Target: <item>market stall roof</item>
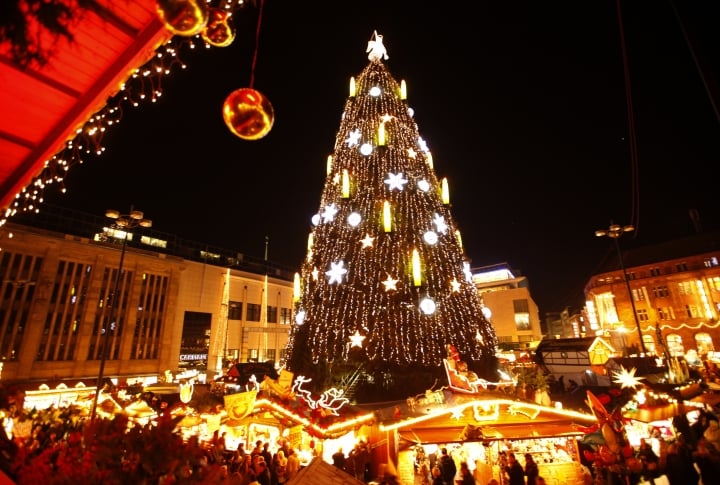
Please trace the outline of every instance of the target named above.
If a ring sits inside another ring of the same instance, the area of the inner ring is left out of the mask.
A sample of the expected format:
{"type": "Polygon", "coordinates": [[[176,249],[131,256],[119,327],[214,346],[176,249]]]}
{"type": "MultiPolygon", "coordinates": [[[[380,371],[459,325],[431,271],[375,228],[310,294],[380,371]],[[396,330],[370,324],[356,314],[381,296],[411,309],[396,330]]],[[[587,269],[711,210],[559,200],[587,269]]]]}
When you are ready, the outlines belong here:
{"type": "Polygon", "coordinates": [[[46,161],[60,150],[90,116],[104,106],[109,98],[118,92],[122,83],[139,67],[153,56],[156,48],[172,36],[158,17],[156,0],[117,1],[113,0],[95,0],[89,9],[78,9],[73,12],[74,20],[68,28],[74,40],[59,39],[56,43],[51,34],[40,35],[44,46],[53,45],[47,64],[21,66],[12,57],[10,44],[0,44],[0,77],[3,81],[3,87],[0,91],[0,104],[2,111],[0,118],[0,210],[9,207],[17,194],[42,172],[46,161]]]}
{"type": "Polygon", "coordinates": [[[396,430],[403,439],[416,443],[436,443],[506,439],[515,439],[580,435],[585,433],[588,427],[598,422],[593,414],[537,404],[527,401],[509,398],[496,393],[481,394],[473,396],[445,393],[446,399],[443,403],[433,403],[412,411],[396,413],[393,419],[382,420],[381,430],[387,431],[396,430]]]}
{"type": "Polygon", "coordinates": [[[687,413],[697,408],[677,402],[662,405],[649,407],[642,407],[632,411],[624,412],[623,417],[628,419],[632,419],[640,422],[649,423],[671,419],[676,416],[678,416],[687,413]]]}

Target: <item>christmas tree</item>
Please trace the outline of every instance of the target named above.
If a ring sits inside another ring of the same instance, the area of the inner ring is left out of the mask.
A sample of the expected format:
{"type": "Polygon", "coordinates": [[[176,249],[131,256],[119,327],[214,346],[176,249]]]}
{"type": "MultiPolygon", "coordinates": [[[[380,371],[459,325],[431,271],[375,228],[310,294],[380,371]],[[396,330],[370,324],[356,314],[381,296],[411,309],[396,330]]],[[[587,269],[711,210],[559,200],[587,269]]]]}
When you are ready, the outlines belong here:
{"type": "Polygon", "coordinates": [[[365,374],[368,381],[385,388],[384,397],[395,388],[406,396],[426,390],[432,383],[422,376],[444,377],[443,362],[450,344],[478,375],[497,380],[495,352],[497,342],[494,330],[483,315],[477,290],[473,285],[458,226],[450,214],[447,180],[437,178],[427,143],[422,139],[407,100],[405,83],[394,80],[384,63],[388,58],[381,36],[375,33],[367,48],[369,63],[357,78],[351,78],[349,94],[336,137],[334,151],[327,159],[327,176],[321,196],[319,212],[313,216],[313,228],[309,236],[307,255],[295,283],[296,293],[295,320],[287,349],[286,366],[297,375],[311,376],[327,383],[329,378],[339,379],[343,373],[365,374]]]}

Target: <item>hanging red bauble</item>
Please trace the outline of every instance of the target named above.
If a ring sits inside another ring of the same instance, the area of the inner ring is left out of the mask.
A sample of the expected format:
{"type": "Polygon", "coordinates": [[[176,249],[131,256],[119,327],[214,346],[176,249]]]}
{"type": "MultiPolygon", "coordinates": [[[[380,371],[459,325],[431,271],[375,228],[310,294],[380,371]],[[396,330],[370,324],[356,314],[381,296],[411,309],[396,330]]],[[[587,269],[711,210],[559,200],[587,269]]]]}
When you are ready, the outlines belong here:
{"type": "Polygon", "coordinates": [[[232,44],[235,37],[235,32],[229,22],[230,15],[227,11],[216,8],[210,8],[207,25],[202,32],[202,37],[209,45],[216,47],[226,47],[232,44]]]}
{"type": "Polygon", "coordinates": [[[205,0],[157,0],[156,6],[159,17],[169,31],[176,35],[191,37],[200,33],[204,30],[208,22],[209,8],[205,0]]]}
{"type": "Polygon", "coordinates": [[[262,93],[250,88],[241,88],[232,92],[226,99],[223,106],[223,119],[232,133],[241,138],[248,140],[257,140],[264,137],[272,128],[274,121],[274,111],[270,102],[262,93]]]}

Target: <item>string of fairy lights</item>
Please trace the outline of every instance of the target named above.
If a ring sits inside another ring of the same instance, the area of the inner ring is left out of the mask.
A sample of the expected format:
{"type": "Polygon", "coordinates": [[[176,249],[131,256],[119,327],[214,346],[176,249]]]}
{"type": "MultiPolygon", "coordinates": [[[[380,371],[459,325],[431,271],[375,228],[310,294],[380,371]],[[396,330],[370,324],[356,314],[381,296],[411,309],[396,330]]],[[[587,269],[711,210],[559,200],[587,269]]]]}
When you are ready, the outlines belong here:
{"type": "Polygon", "coordinates": [[[356,79],[351,79],[350,88],[332,155],[328,158],[327,177],[322,191],[319,211],[313,218],[314,227],[309,237],[307,256],[301,269],[296,311],[296,322],[288,349],[291,360],[293,352],[311,352],[313,363],[349,360],[356,347],[361,347],[367,359],[405,366],[413,364],[436,366],[446,355],[446,345],[452,342],[466,359],[477,360],[495,353],[496,339],[493,329],[482,313],[456,224],[452,217],[446,180],[439,181],[434,171],[432,156],[418,129],[407,101],[405,82],[397,83],[380,59],[372,60],[356,79]]]}
{"type": "Polygon", "coordinates": [[[231,21],[231,16],[247,5],[244,0],[158,0],[158,12],[166,27],[174,36],[156,49],[151,59],[132,71],[117,93],[108,99],[104,106],[90,116],[61,149],[43,163],[43,167],[14,197],[13,202],[0,213],[0,226],[4,225],[13,215],[25,212],[39,212],[47,191],[54,187],[62,193],[66,192],[64,181],[69,170],[84,163],[84,157],[105,153],[104,136],[108,130],[121,122],[125,107],[137,108],[148,103],[155,103],[164,95],[163,80],[175,72],[188,67],[181,57],[181,53],[196,51],[201,48],[228,47],[235,39],[235,31],[231,21]],[[174,20],[162,17],[163,8],[172,11],[174,20]]]}

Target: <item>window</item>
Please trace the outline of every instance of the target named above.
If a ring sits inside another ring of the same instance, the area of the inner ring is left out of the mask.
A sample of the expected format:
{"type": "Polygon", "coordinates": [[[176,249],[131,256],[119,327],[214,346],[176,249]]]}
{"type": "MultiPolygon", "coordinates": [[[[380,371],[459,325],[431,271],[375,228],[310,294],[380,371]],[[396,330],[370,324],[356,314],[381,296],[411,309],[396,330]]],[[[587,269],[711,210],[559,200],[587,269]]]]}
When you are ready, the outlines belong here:
{"type": "Polygon", "coordinates": [[[260,322],[261,312],[261,305],[252,303],[247,303],[247,314],[246,316],[248,321],[256,322],[260,322]]]}
{"type": "Polygon", "coordinates": [[[714,267],[719,265],[719,262],[717,257],[709,257],[704,260],[704,263],[705,267],[714,267]]]}
{"type": "Polygon", "coordinates": [[[270,323],[277,323],[278,315],[278,308],[275,306],[267,306],[267,322],[270,323]]]}
{"type": "Polygon", "coordinates": [[[644,322],[649,321],[649,316],[647,310],[648,309],[637,309],[636,313],[638,318],[638,321],[644,322]]]}
{"type": "Polygon", "coordinates": [[[683,356],[685,352],[684,353],[684,348],[682,343],[682,339],[679,335],[675,334],[670,334],[666,337],[669,352],[671,356],[675,357],[676,356],[683,356]]]}
{"type": "Polygon", "coordinates": [[[704,356],[709,352],[714,352],[714,346],[712,338],[708,333],[701,332],[695,335],[695,340],[698,353],[700,356],[704,356]]]}
{"type": "Polygon", "coordinates": [[[258,362],[259,354],[259,350],[255,348],[251,349],[248,349],[248,362],[258,362]]]}
{"type": "Polygon", "coordinates": [[[661,298],[668,297],[669,295],[669,291],[667,286],[663,285],[659,286],[657,286],[652,288],[653,295],[657,298],[661,298]]]}
{"type": "Polygon", "coordinates": [[[679,282],[677,286],[678,286],[678,288],[679,294],[685,296],[694,294],[693,287],[694,289],[694,283],[690,281],[687,281],[683,282],[679,282]]]}
{"type": "Polygon", "coordinates": [[[284,324],[288,325],[292,323],[292,309],[288,308],[281,308],[280,311],[280,324],[284,324]]]}
{"type": "Polygon", "coordinates": [[[517,299],[513,300],[513,304],[515,316],[515,322],[517,330],[530,330],[530,322],[529,305],[527,299],[517,299]]]}
{"type": "Polygon", "coordinates": [[[242,316],[243,304],[242,302],[230,301],[228,311],[228,320],[242,320],[242,316]]]}
{"type": "Polygon", "coordinates": [[[687,263],[683,263],[677,263],[675,267],[677,272],[682,272],[687,271],[687,263]]]}
{"type": "Polygon", "coordinates": [[[643,301],[646,299],[645,294],[645,289],[646,288],[643,287],[639,288],[633,288],[632,291],[633,299],[636,301],[643,301]]]}
{"type": "Polygon", "coordinates": [[[658,320],[674,320],[675,318],[674,312],[672,307],[659,307],[658,306],[657,311],[658,320]]]}
{"type": "Polygon", "coordinates": [[[647,354],[652,355],[657,355],[655,342],[652,336],[648,335],[643,335],[643,343],[647,354]]]}
{"type": "Polygon", "coordinates": [[[267,349],[266,351],[266,355],[265,360],[268,361],[275,361],[276,353],[276,349],[267,349]]]}
{"type": "Polygon", "coordinates": [[[707,279],[708,286],[710,287],[712,291],[720,291],[720,277],[716,276],[715,277],[711,277],[707,279]]]}
{"type": "Polygon", "coordinates": [[[696,305],[688,304],[690,305],[686,305],[686,315],[690,318],[699,318],[699,313],[697,308],[696,305]]]}
{"type": "Polygon", "coordinates": [[[660,268],[656,267],[650,269],[650,275],[653,276],[659,276],[661,275],[661,271],[660,268]]]}

